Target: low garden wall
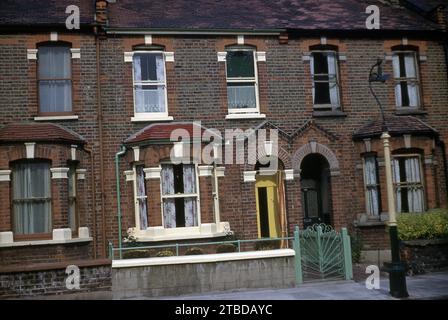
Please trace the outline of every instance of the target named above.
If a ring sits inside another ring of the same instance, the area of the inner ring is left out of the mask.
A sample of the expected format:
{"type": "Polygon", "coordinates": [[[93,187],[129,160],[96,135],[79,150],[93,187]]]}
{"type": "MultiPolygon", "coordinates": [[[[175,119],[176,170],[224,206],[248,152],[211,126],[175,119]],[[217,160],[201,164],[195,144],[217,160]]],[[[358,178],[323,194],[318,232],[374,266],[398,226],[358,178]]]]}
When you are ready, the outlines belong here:
{"type": "Polygon", "coordinates": [[[85,293],[95,291],[107,291],[111,289],[111,260],[91,260],[89,261],[74,261],[67,263],[37,264],[33,265],[9,267],[4,267],[0,268],[0,298],[21,298],[29,296],[52,295],[57,295],[71,293],[85,293]],[[73,265],[79,267],[79,289],[75,285],[75,281],[69,281],[71,285],[67,286],[67,281],[69,276],[74,276],[73,269],[67,270],[68,265],[73,265]]]}
{"type": "Polygon", "coordinates": [[[150,297],[171,296],[194,293],[200,293],[251,288],[282,288],[295,286],[294,259],[294,250],[288,249],[278,250],[200,255],[138,259],[114,260],[112,272],[113,294],[115,299],[147,296],[150,297]]]}
{"type": "Polygon", "coordinates": [[[432,240],[417,240],[401,241],[401,259],[408,265],[408,275],[420,274],[433,271],[437,271],[443,269],[448,268],[448,239],[436,239],[432,240]]]}

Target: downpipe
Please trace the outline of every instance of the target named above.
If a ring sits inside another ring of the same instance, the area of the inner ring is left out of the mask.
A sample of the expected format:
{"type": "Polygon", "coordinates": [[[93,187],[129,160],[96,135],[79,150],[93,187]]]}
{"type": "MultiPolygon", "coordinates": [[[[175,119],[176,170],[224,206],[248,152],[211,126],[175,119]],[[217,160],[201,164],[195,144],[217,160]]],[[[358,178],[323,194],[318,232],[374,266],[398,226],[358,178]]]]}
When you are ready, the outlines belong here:
{"type": "MultiPolygon", "coordinates": [[[[115,161],[116,181],[117,203],[117,210],[118,232],[118,242],[119,254],[119,258],[122,259],[122,224],[121,220],[122,216],[121,211],[121,200],[120,179],[119,160],[121,156],[123,156],[126,152],[126,148],[122,144],[120,151],[115,154],[115,161]]],[[[113,261],[113,255],[111,258],[112,258],[113,261]]]]}

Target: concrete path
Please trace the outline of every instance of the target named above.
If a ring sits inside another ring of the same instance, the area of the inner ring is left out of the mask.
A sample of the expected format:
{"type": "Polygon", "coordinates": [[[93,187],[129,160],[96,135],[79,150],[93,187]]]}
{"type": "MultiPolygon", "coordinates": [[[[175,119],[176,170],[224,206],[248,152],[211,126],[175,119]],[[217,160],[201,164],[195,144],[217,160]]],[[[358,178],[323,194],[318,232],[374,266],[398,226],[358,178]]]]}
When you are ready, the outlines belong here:
{"type": "MultiPolygon", "coordinates": [[[[303,284],[301,287],[284,289],[246,290],[196,295],[189,295],[159,298],[157,299],[180,300],[396,300],[388,294],[389,286],[388,278],[383,278],[380,282],[380,289],[376,290],[370,290],[366,288],[364,283],[359,283],[352,281],[337,281],[303,284]]],[[[407,277],[407,283],[409,299],[448,299],[448,272],[440,272],[411,277],[407,277]]],[[[153,299],[149,297],[138,297],[141,299],[153,299]]]]}

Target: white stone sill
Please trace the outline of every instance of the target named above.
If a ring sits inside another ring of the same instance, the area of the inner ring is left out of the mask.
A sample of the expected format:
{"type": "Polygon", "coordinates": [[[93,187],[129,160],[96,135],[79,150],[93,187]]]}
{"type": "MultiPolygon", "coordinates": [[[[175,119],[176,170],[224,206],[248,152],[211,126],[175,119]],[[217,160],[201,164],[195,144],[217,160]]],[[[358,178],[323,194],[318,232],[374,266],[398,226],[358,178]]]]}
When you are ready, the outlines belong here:
{"type": "Polygon", "coordinates": [[[225,119],[227,120],[240,119],[262,119],[266,118],[266,115],[264,114],[252,113],[242,113],[240,114],[236,113],[234,114],[230,114],[226,115],[225,119]]]}
{"type": "Polygon", "coordinates": [[[171,116],[166,116],[168,117],[131,117],[131,122],[147,122],[164,121],[172,121],[175,119],[171,116]]]}
{"type": "Polygon", "coordinates": [[[201,263],[207,263],[231,261],[241,260],[260,259],[268,258],[287,257],[294,256],[296,252],[292,249],[279,249],[275,250],[257,251],[231,253],[213,254],[195,255],[185,256],[167,257],[145,258],[135,259],[113,260],[112,263],[112,268],[140,267],[164,265],[201,263]]]}
{"type": "Polygon", "coordinates": [[[70,244],[77,243],[89,242],[93,240],[93,239],[94,238],[90,237],[88,238],[78,238],[66,240],[47,240],[25,241],[19,241],[11,243],[1,244],[0,243],[0,248],[11,247],[35,246],[48,245],[70,244]]]}
{"type": "Polygon", "coordinates": [[[78,120],[80,116],[76,115],[70,115],[68,116],[40,116],[34,117],[34,120],[37,121],[50,121],[71,120],[78,120]]]}
{"type": "Polygon", "coordinates": [[[222,237],[227,235],[227,233],[223,232],[218,232],[214,233],[207,233],[177,234],[169,235],[155,236],[151,237],[140,234],[135,235],[138,241],[145,242],[168,241],[177,240],[200,239],[209,238],[222,237]]]}

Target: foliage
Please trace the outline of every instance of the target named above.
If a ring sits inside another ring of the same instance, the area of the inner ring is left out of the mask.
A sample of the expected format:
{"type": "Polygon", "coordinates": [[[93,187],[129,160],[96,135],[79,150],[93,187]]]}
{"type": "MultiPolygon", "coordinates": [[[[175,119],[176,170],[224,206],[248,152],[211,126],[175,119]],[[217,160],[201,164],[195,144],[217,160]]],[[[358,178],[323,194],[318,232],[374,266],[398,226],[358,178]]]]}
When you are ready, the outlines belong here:
{"type": "Polygon", "coordinates": [[[174,256],[175,254],[172,250],[166,249],[164,250],[159,251],[154,255],[157,257],[163,257],[174,256]]]}
{"type": "Polygon", "coordinates": [[[279,249],[280,247],[281,241],[279,240],[275,240],[271,241],[262,241],[256,242],[255,246],[255,250],[270,250],[279,249]]]}
{"type": "Polygon", "coordinates": [[[222,244],[217,247],[216,252],[217,253],[228,253],[235,252],[236,250],[236,246],[234,244],[228,243],[226,244],[222,244]]]}
{"type": "Polygon", "coordinates": [[[423,239],[428,240],[433,239],[448,238],[448,209],[436,209],[421,213],[402,213],[398,215],[397,220],[398,237],[402,240],[412,240],[423,239]]]}
{"type": "Polygon", "coordinates": [[[123,259],[131,259],[142,258],[146,258],[150,257],[150,251],[148,250],[141,249],[137,249],[135,250],[124,250],[123,253],[123,259]]]}
{"type": "Polygon", "coordinates": [[[352,261],[354,263],[359,263],[361,259],[361,253],[363,245],[362,242],[361,237],[357,234],[355,234],[350,236],[351,245],[352,261]]]}
{"type": "Polygon", "coordinates": [[[193,248],[189,248],[186,252],[185,255],[199,255],[204,254],[204,252],[201,248],[197,247],[191,247],[193,248]]]}

